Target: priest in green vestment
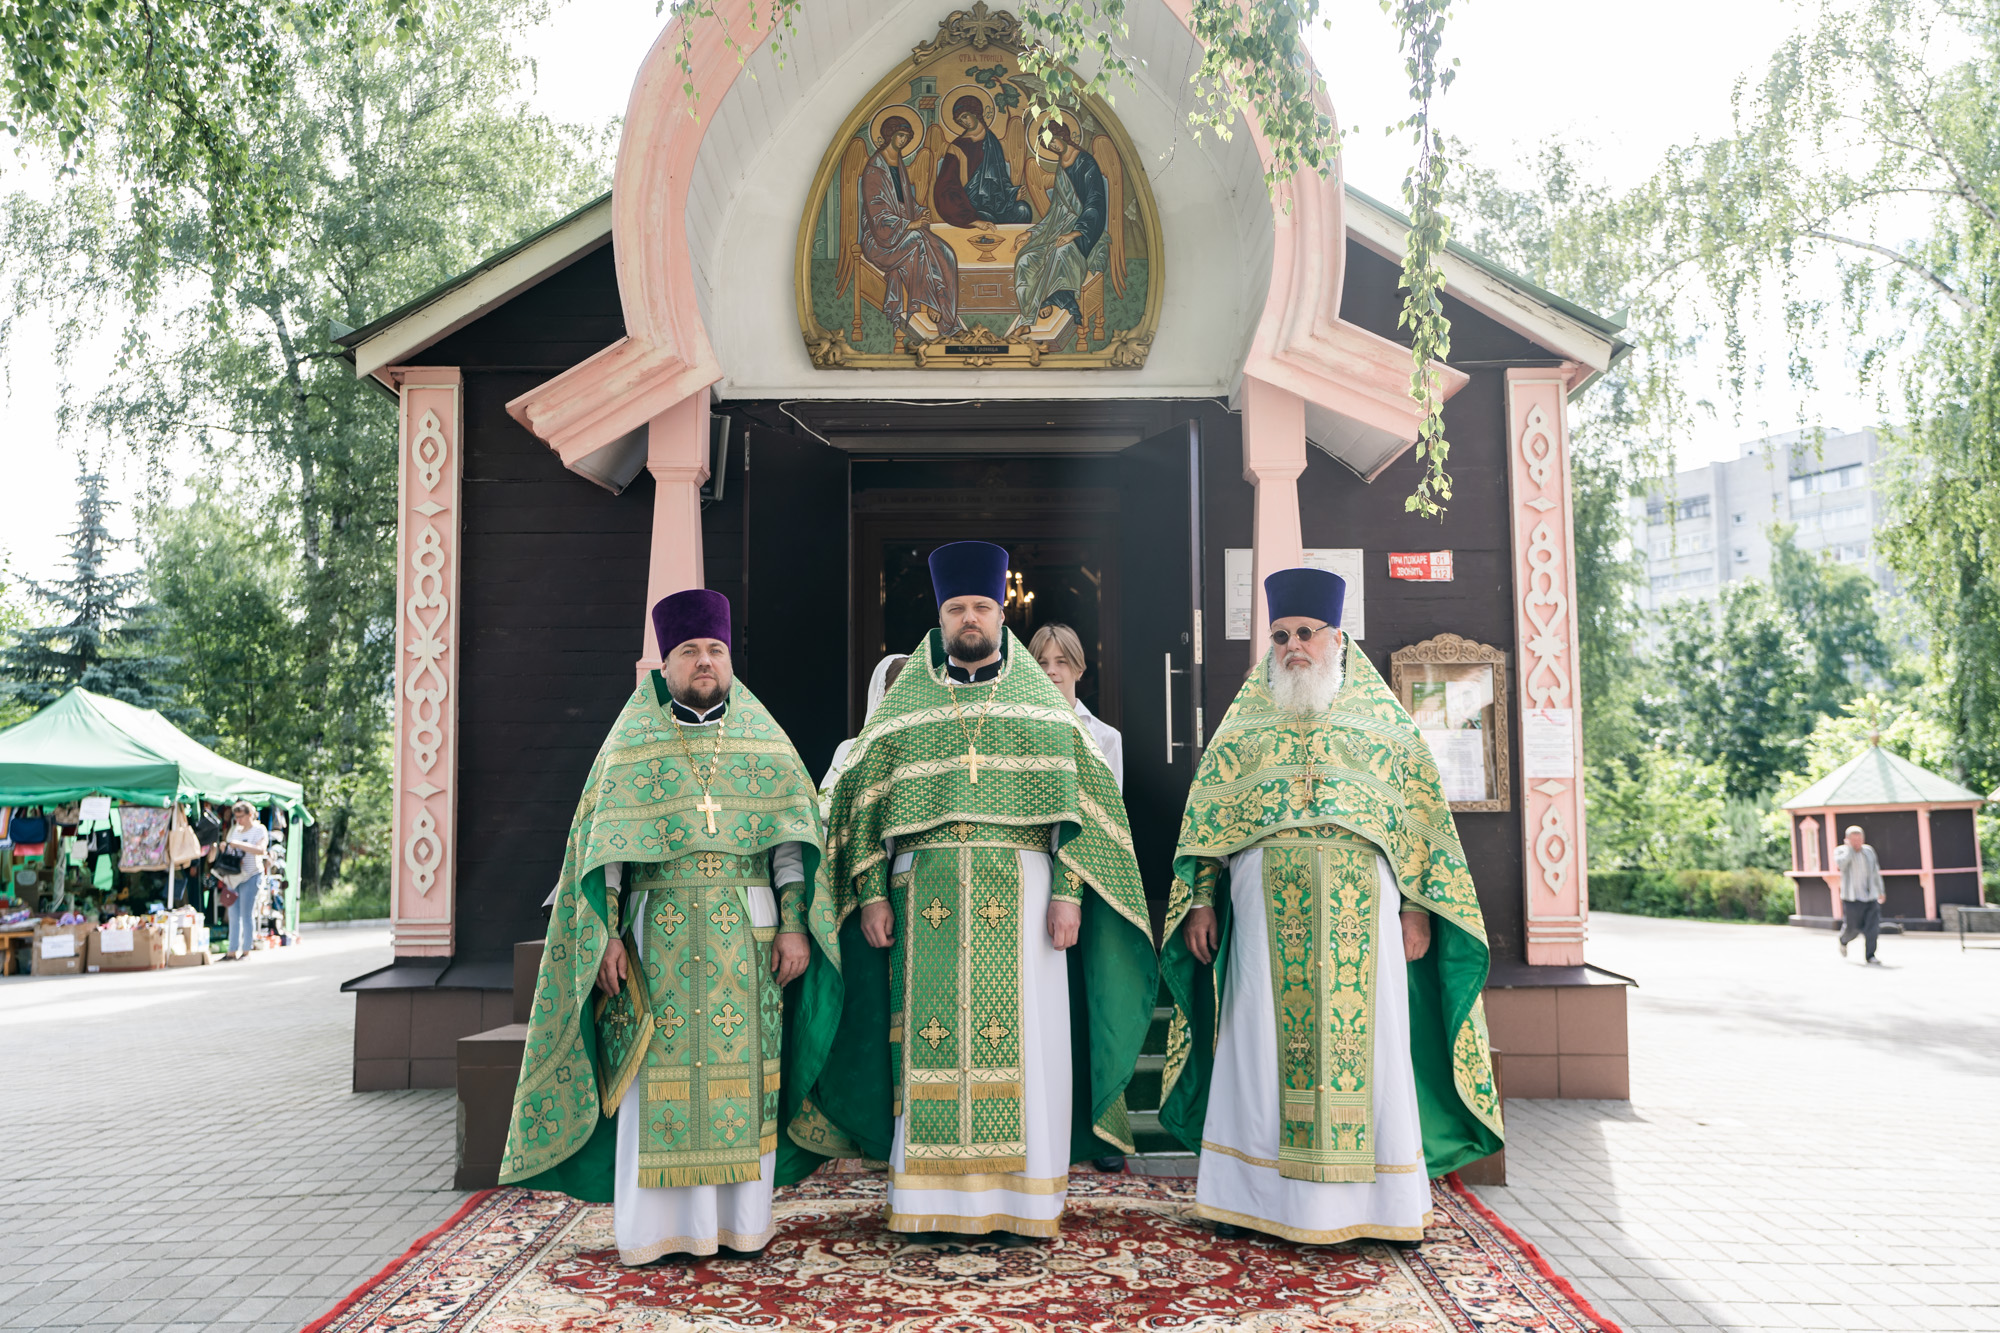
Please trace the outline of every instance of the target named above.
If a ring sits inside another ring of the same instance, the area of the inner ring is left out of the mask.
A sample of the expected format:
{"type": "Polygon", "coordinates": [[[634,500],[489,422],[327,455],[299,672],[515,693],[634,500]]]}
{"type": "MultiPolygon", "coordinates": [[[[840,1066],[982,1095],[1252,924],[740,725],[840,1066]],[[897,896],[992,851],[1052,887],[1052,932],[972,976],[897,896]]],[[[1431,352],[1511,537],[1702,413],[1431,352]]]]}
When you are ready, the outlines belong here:
{"type": "Polygon", "coordinates": [[[803,1098],[790,1137],[810,1154],[872,1157],[889,1163],[888,1228],[943,1241],[990,1234],[1007,1244],[1058,1235],[1070,1163],[1132,1148],[1124,1098],[1156,1001],[1158,967],[1121,794],[1088,731],[1002,620],[1008,553],[985,542],[941,546],[930,560],[941,625],[920,643],[857,739],[830,796],[825,911],[816,903],[810,921],[817,952],[794,1027],[802,1035],[793,1068],[803,1098]],[[825,1014],[840,1015],[827,1040],[825,1014]]]}
{"type": "Polygon", "coordinates": [[[673,1255],[754,1254],[770,1240],[780,1112],[782,992],[808,966],[807,888],[818,871],[823,844],[815,787],[785,733],[731,669],[729,602],[718,593],[697,589],[664,598],[652,613],[664,662],[629,698],[596,758],[572,824],[537,985],[500,1181],[612,1204],[620,1261],[635,1266],[673,1255]]]}
{"type": "Polygon", "coordinates": [[[1332,1243],[1367,1237],[1414,1244],[1430,1220],[1429,1180],[1499,1149],[1502,1127],[1481,1000],[1489,954],[1480,910],[1429,747],[1368,660],[1339,630],[1345,582],[1328,571],[1291,568],[1266,579],[1274,645],[1241,690],[1201,757],[1177,848],[1163,967],[1173,1003],[1161,1123],[1200,1156],[1195,1210],[1226,1234],[1248,1229],[1302,1243],[1332,1243]]]}

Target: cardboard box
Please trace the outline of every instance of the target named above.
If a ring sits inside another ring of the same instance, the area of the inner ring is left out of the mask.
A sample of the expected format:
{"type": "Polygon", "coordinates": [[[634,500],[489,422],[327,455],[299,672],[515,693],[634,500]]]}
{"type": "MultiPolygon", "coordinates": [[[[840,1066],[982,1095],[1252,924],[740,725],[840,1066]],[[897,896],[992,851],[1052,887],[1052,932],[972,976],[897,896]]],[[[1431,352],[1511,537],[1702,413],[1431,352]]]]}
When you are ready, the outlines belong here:
{"type": "Polygon", "coordinates": [[[61,926],[42,923],[37,926],[32,946],[31,973],[36,976],[81,974],[86,968],[88,950],[95,936],[95,928],[88,925],[61,926]]]}
{"type": "Polygon", "coordinates": [[[91,932],[85,968],[91,972],[143,971],[164,968],[168,954],[167,927],[153,924],[143,924],[127,928],[101,927],[91,932]]]}
{"type": "Polygon", "coordinates": [[[209,929],[204,923],[190,926],[177,926],[169,928],[166,964],[169,968],[201,966],[208,965],[214,957],[209,951],[209,929]]]}

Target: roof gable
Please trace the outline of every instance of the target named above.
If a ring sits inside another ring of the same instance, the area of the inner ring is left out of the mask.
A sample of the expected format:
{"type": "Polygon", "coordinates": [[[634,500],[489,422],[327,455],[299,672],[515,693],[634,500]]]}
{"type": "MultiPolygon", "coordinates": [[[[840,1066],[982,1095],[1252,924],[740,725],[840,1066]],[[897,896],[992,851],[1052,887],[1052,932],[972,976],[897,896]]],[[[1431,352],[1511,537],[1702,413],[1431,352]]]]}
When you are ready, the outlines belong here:
{"type": "Polygon", "coordinates": [[[1849,808],[1895,805],[1981,803],[1980,795],[1875,744],[1784,803],[1784,809],[1849,808]]]}

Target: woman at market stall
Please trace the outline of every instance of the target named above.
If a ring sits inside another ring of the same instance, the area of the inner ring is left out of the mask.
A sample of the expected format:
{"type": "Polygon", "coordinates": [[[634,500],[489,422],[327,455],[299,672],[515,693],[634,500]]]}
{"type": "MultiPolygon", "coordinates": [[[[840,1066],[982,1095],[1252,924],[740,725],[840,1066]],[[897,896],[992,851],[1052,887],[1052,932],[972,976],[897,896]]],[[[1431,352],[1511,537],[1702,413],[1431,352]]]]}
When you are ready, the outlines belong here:
{"type": "Polygon", "coordinates": [[[228,829],[218,864],[226,888],[235,895],[235,901],[228,905],[229,935],[224,961],[238,960],[248,955],[255,947],[254,928],[256,904],[262,878],[264,853],[270,839],[266,826],[255,818],[255,812],[248,802],[238,801],[233,808],[234,825],[228,829]],[[226,857],[231,854],[240,858],[239,868],[234,873],[228,872],[226,857]]]}

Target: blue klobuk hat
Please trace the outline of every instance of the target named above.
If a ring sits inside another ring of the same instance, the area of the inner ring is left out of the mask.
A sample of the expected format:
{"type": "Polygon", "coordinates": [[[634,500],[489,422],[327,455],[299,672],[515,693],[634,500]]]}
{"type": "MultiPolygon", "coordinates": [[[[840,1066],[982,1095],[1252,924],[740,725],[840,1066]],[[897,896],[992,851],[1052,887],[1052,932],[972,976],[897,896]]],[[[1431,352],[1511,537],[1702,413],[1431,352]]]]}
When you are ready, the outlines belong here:
{"type": "Polygon", "coordinates": [[[1340,627],[1345,593],[1345,579],[1329,571],[1305,567],[1277,570],[1264,580],[1269,616],[1272,621],[1293,617],[1306,617],[1320,620],[1332,626],[1340,627]]]}
{"type": "Polygon", "coordinates": [[[983,596],[1004,604],[1009,556],[1007,551],[997,545],[980,541],[962,541],[939,546],[930,554],[929,563],[937,602],[941,606],[951,598],[964,596],[983,596]]]}

